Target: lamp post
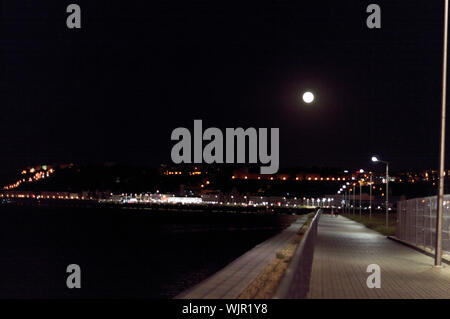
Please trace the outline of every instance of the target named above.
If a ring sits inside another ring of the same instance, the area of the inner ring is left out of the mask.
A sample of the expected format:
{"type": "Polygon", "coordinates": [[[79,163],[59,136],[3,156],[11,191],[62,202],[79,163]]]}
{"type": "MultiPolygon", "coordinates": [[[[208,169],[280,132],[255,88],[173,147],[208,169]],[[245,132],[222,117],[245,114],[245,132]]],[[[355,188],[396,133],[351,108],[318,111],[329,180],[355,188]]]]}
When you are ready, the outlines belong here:
{"type": "MultiPolygon", "coordinates": [[[[363,177],[359,182],[358,180],[360,193],[359,196],[359,211],[360,219],[362,216],[362,184],[364,181],[363,177]]],[[[361,169],[359,171],[360,174],[363,174],[365,170],[361,169]]]]}
{"type": "Polygon", "coordinates": [[[369,209],[370,207],[369,214],[369,219],[371,219],[372,211],[372,186],[373,188],[372,183],[372,172],[370,172],[370,178],[369,187],[370,185],[369,192],[369,209]]]}
{"type": "Polygon", "coordinates": [[[359,188],[360,192],[359,197],[359,214],[361,219],[362,215],[362,181],[360,181],[359,184],[359,188]]]}
{"type": "Polygon", "coordinates": [[[351,208],[351,190],[352,189],[348,188],[348,214],[350,214],[351,208]]]}
{"type": "Polygon", "coordinates": [[[348,213],[350,214],[352,211],[353,210],[352,205],[352,189],[351,186],[353,185],[347,182],[348,188],[348,198],[349,204],[348,213]]]}
{"type": "Polygon", "coordinates": [[[345,207],[344,205],[345,209],[344,212],[347,213],[347,201],[348,197],[347,192],[347,188],[346,190],[347,186],[345,185],[342,186],[342,187],[344,190],[344,203],[345,207]]]}
{"type": "Polygon", "coordinates": [[[353,183],[353,215],[355,215],[356,199],[355,191],[356,185],[357,184],[353,183]]]}
{"type": "Polygon", "coordinates": [[[342,210],[343,211],[344,200],[344,196],[342,188],[338,191],[338,193],[340,196],[340,205],[337,207],[340,207],[342,210]]]}
{"type": "Polygon", "coordinates": [[[389,217],[388,219],[389,211],[389,198],[388,200],[389,192],[389,164],[387,161],[383,161],[377,156],[372,156],[371,160],[376,163],[380,162],[385,164],[386,166],[386,193],[385,197],[386,199],[385,203],[386,207],[386,228],[388,228],[389,224],[389,217]]]}
{"type": "Polygon", "coordinates": [[[350,184],[349,182],[345,182],[347,183],[342,187],[347,189],[347,197],[348,201],[347,212],[349,215],[351,211],[351,193],[350,184]],[[350,187],[347,187],[348,186],[350,187]]]}
{"type": "Polygon", "coordinates": [[[440,149],[439,172],[439,185],[437,206],[436,227],[436,238],[435,261],[435,266],[441,266],[442,260],[442,227],[443,205],[444,190],[445,148],[445,132],[446,110],[446,91],[447,69],[447,53],[448,31],[448,11],[449,1],[445,0],[444,17],[443,61],[442,69],[442,88],[441,121],[441,132],[440,149]]]}

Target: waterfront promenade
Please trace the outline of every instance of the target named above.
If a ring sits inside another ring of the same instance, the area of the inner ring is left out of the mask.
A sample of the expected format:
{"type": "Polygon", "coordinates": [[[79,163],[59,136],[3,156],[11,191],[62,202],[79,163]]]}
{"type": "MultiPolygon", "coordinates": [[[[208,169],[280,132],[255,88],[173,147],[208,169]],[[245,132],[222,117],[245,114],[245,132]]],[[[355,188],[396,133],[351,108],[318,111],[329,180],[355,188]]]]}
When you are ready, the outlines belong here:
{"type": "Polygon", "coordinates": [[[446,264],[441,268],[433,268],[433,259],[411,248],[389,239],[363,225],[342,216],[336,217],[323,214],[320,218],[311,276],[309,298],[376,298],[389,299],[412,298],[450,298],[450,267],[446,264]],[[371,274],[366,271],[368,264],[378,264],[381,269],[381,288],[368,288],[366,284],[367,277],[371,274]]]}
{"type": "Polygon", "coordinates": [[[174,298],[179,299],[234,299],[238,297],[276,257],[276,253],[289,243],[294,237],[296,233],[302,226],[306,220],[306,215],[300,218],[284,230],[279,234],[263,242],[244,254],[210,277],[184,292],[174,298]]]}

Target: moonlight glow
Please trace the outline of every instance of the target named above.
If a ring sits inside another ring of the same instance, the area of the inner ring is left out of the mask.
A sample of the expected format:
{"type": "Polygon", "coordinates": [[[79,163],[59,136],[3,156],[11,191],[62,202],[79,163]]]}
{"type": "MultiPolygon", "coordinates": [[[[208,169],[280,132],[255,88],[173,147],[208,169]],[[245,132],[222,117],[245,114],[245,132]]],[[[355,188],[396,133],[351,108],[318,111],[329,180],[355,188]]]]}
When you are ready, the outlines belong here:
{"type": "Polygon", "coordinates": [[[313,93],[309,92],[305,92],[302,97],[304,102],[310,104],[308,103],[312,103],[314,101],[314,97],[313,93]]]}

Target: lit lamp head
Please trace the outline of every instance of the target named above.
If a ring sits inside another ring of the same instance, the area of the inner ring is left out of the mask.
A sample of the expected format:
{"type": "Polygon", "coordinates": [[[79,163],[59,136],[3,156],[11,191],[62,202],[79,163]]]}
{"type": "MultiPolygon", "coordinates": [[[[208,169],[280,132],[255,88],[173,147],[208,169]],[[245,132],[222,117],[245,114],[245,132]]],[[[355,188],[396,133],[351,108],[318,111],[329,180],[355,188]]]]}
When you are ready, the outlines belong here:
{"type": "Polygon", "coordinates": [[[378,156],[372,156],[371,158],[372,162],[379,162],[380,160],[378,156]]]}

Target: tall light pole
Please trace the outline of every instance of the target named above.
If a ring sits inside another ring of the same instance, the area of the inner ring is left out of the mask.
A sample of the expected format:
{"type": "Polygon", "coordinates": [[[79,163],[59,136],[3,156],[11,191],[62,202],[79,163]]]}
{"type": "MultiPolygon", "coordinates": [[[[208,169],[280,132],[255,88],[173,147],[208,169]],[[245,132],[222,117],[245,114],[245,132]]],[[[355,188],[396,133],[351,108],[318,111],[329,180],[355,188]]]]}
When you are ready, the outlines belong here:
{"type": "MultiPolygon", "coordinates": [[[[358,181],[360,187],[359,188],[360,192],[359,197],[359,211],[360,219],[362,216],[362,184],[364,181],[363,177],[360,181],[358,181]]],[[[363,174],[365,170],[361,169],[359,171],[360,174],[363,174]]]]}
{"type": "Polygon", "coordinates": [[[351,205],[351,190],[349,187],[348,192],[348,212],[350,215],[351,205]]]}
{"type": "Polygon", "coordinates": [[[359,214],[361,219],[362,215],[362,181],[359,181],[359,187],[360,185],[359,189],[360,191],[359,198],[359,214]]]}
{"type": "MultiPolygon", "coordinates": [[[[386,228],[388,228],[389,224],[389,217],[388,219],[389,213],[389,198],[388,200],[389,192],[389,164],[387,161],[383,161],[377,156],[372,156],[371,160],[376,163],[379,162],[384,163],[386,166],[386,196],[385,194],[386,202],[385,201],[386,209],[386,228]]],[[[449,0],[445,0],[447,1],[449,0]]]]}
{"type": "Polygon", "coordinates": [[[342,187],[344,191],[344,204],[345,210],[344,208],[344,213],[347,213],[347,197],[348,199],[346,192],[347,194],[346,185],[343,185],[342,187]]]}
{"type": "Polygon", "coordinates": [[[347,189],[348,191],[348,206],[347,213],[350,214],[351,210],[351,193],[350,184],[349,182],[345,182],[347,183],[343,186],[347,187],[347,189]],[[349,186],[348,188],[347,186],[348,186],[349,186]]]}
{"type": "Polygon", "coordinates": [[[355,215],[356,199],[355,191],[356,185],[357,184],[353,183],[353,215],[355,215]]]}
{"type": "Polygon", "coordinates": [[[352,210],[352,194],[351,196],[352,189],[350,188],[348,188],[348,214],[350,214],[352,210]]]}
{"type": "Polygon", "coordinates": [[[342,189],[341,189],[337,191],[337,194],[340,196],[337,198],[340,198],[340,202],[342,204],[338,206],[337,209],[339,212],[339,209],[342,205],[343,202],[341,196],[342,189]]]}
{"type": "Polygon", "coordinates": [[[445,0],[444,19],[443,59],[442,72],[442,93],[441,116],[441,132],[439,169],[440,171],[437,209],[436,224],[436,238],[435,261],[435,266],[441,266],[442,260],[442,227],[443,205],[444,190],[445,150],[445,132],[446,110],[446,95],[447,61],[448,24],[448,8],[449,4],[448,0],[445,0]]]}
{"type": "Polygon", "coordinates": [[[370,178],[369,187],[370,185],[369,192],[369,209],[370,207],[369,214],[369,219],[371,219],[372,211],[372,186],[373,188],[372,183],[372,172],[370,172],[370,178]]]}

